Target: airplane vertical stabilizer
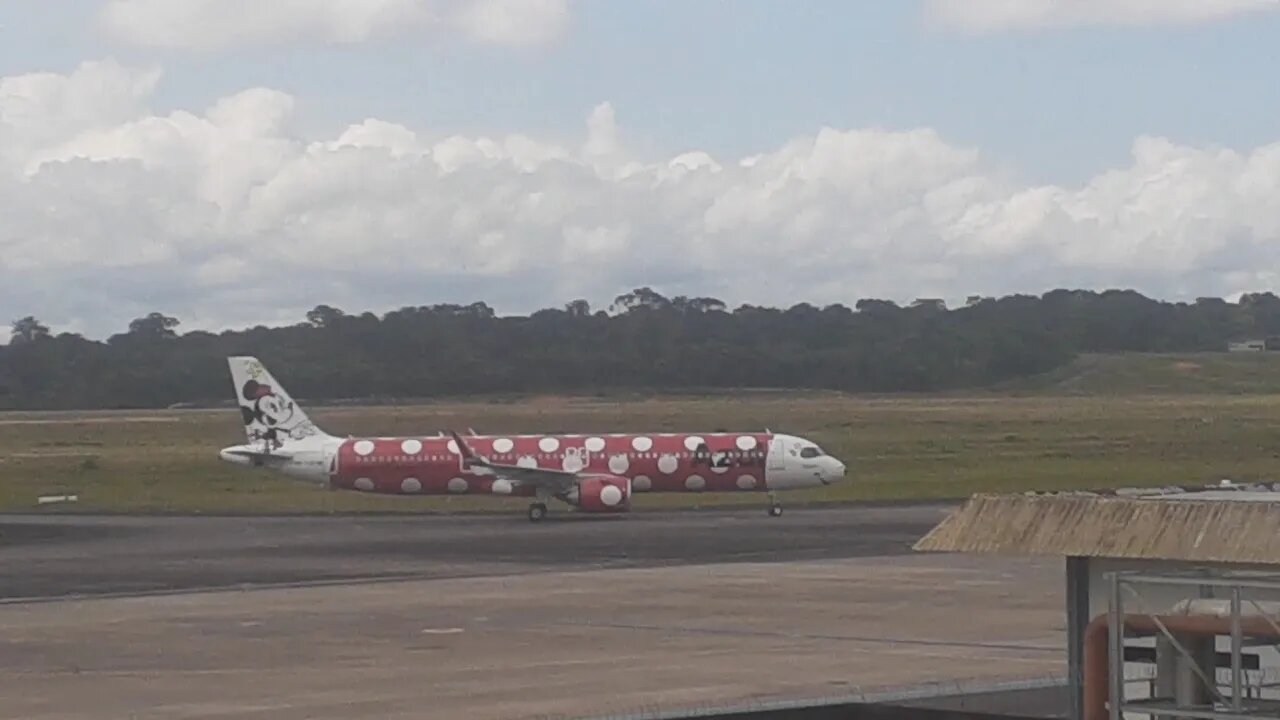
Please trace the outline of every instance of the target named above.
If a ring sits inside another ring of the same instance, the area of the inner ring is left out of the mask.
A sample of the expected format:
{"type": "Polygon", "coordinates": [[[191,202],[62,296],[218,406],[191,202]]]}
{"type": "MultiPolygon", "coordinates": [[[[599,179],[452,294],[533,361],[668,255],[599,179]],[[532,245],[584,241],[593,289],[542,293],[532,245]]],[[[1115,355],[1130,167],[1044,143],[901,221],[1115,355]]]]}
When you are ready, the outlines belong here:
{"type": "Polygon", "coordinates": [[[328,436],[312,422],[301,407],[296,404],[285,389],[269,372],[257,358],[245,356],[228,357],[231,374],[247,437],[250,444],[262,446],[267,452],[287,446],[318,443],[328,436]]]}

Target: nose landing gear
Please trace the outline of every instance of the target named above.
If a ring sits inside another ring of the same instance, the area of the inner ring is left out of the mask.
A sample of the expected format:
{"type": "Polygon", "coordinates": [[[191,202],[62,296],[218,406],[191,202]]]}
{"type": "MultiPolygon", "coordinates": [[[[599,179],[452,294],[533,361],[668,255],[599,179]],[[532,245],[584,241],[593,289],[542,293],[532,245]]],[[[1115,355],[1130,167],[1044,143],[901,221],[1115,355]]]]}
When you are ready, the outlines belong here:
{"type": "Polygon", "coordinates": [[[782,507],[777,500],[776,493],[770,491],[769,495],[770,505],[767,512],[769,516],[774,517],[782,516],[782,507]]]}

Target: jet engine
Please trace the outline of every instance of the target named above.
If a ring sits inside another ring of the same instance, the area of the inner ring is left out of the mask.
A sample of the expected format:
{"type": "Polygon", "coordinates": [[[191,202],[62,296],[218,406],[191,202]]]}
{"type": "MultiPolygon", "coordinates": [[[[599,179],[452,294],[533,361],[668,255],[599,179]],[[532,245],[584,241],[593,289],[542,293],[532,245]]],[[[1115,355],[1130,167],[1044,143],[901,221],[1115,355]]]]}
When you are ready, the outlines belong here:
{"type": "Polygon", "coordinates": [[[570,490],[565,499],[571,504],[587,512],[606,513],[629,512],[632,492],[630,480],[624,477],[610,476],[592,476],[578,480],[577,486],[570,490]]]}

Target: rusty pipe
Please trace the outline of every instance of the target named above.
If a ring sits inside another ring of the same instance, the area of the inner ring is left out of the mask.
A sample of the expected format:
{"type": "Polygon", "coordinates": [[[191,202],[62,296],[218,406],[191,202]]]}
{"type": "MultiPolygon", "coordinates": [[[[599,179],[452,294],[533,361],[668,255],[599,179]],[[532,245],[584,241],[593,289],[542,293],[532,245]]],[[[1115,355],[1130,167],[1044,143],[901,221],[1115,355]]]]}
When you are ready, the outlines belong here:
{"type": "MultiPolygon", "coordinates": [[[[1108,720],[1107,706],[1110,692],[1109,658],[1107,645],[1110,616],[1104,614],[1094,618],[1087,626],[1084,635],[1084,720],[1108,720]]],[[[1161,615],[1127,614],[1122,621],[1123,631],[1146,634],[1159,633],[1162,626],[1169,631],[1196,635],[1224,635],[1232,633],[1232,621],[1230,617],[1202,615],[1161,615]]],[[[1280,639],[1280,632],[1265,616],[1241,616],[1240,621],[1241,634],[1248,637],[1280,639]]]]}

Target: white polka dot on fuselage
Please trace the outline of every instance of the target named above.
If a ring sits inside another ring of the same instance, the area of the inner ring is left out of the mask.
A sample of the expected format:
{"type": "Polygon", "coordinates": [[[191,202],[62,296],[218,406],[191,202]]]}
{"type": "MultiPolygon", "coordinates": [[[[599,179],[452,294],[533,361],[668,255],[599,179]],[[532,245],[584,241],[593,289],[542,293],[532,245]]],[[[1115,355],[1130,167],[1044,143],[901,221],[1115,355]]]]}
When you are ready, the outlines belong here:
{"type": "Polygon", "coordinates": [[[374,442],[367,440],[360,440],[355,443],[354,450],[358,455],[366,456],[372,453],[375,448],[374,442]]]}
{"type": "Polygon", "coordinates": [[[422,484],[417,478],[407,478],[402,481],[401,488],[404,493],[419,493],[422,489],[422,484]]]}
{"type": "Polygon", "coordinates": [[[563,460],[562,467],[567,472],[576,472],[580,470],[584,467],[584,463],[581,457],[576,454],[567,454],[563,460]]]}
{"type": "Polygon", "coordinates": [[[706,483],[704,478],[698,475],[691,475],[686,479],[685,484],[687,489],[696,491],[705,488],[706,483]]]}
{"type": "Polygon", "coordinates": [[[558,449],[560,444],[557,438],[545,437],[539,441],[538,445],[541,450],[546,453],[550,453],[554,452],[558,449]]]}
{"type": "Polygon", "coordinates": [[[447,486],[449,491],[455,493],[462,493],[467,491],[469,487],[469,483],[465,479],[456,477],[451,479],[450,479],[447,486]]]}
{"type": "Polygon", "coordinates": [[[498,453],[508,453],[513,449],[514,443],[511,439],[505,438],[500,438],[494,441],[493,446],[494,451],[498,453]]]}
{"type": "Polygon", "coordinates": [[[585,448],[590,452],[596,453],[603,451],[606,445],[605,440],[599,437],[590,437],[585,442],[585,448]]]}
{"type": "Polygon", "coordinates": [[[736,439],[736,444],[739,449],[743,451],[749,451],[755,448],[757,444],[756,438],[749,436],[741,436],[736,439]]]}
{"type": "Polygon", "coordinates": [[[750,475],[743,475],[738,478],[736,482],[739,488],[745,490],[753,489],[757,483],[756,479],[750,475]]]}
{"type": "Polygon", "coordinates": [[[626,455],[622,454],[612,455],[609,461],[609,467],[610,471],[616,474],[621,474],[626,472],[629,467],[629,461],[626,455]]]}
{"type": "Polygon", "coordinates": [[[639,491],[649,491],[652,487],[652,482],[650,478],[643,475],[634,477],[632,485],[634,490],[639,491]]]}
{"type": "Polygon", "coordinates": [[[662,455],[658,461],[658,469],[665,474],[672,474],[679,468],[679,460],[674,455],[662,455]]]}
{"type": "Polygon", "coordinates": [[[685,438],[684,443],[685,447],[690,451],[694,451],[701,445],[705,443],[705,441],[702,437],[696,436],[690,436],[685,438]]]}
{"type": "Polygon", "coordinates": [[[531,456],[522,456],[517,460],[516,465],[525,468],[537,468],[538,464],[537,459],[531,456]]]}
{"type": "Polygon", "coordinates": [[[358,478],[354,483],[355,489],[365,492],[371,492],[374,488],[374,484],[372,480],[368,478],[358,478]]]}
{"type": "Polygon", "coordinates": [[[651,438],[643,436],[633,438],[632,443],[632,447],[639,452],[646,452],[652,448],[653,442],[651,438]]]}
{"type": "Polygon", "coordinates": [[[401,447],[402,451],[407,455],[415,455],[422,451],[422,443],[416,439],[407,439],[402,442],[401,447]]]}

